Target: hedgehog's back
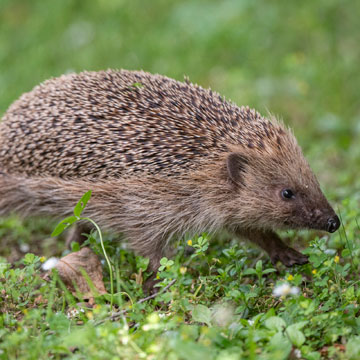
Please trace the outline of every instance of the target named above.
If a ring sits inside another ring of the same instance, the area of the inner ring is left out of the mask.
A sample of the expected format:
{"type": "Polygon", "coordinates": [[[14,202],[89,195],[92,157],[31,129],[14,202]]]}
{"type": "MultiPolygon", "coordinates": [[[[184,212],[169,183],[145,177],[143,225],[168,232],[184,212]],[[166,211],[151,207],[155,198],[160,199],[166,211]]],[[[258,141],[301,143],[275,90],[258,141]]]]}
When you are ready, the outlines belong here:
{"type": "Polygon", "coordinates": [[[175,81],[162,76],[142,72],[120,71],[106,71],[104,72],[86,72],[79,74],[71,74],[47,81],[29,93],[25,94],[9,108],[0,126],[0,167],[11,173],[25,173],[29,175],[49,175],[67,178],[77,177],[105,178],[122,176],[136,172],[162,173],[168,175],[197,167],[199,163],[205,159],[214,159],[231,144],[239,144],[250,147],[263,147],[265,138],[276,136],[274,126],[253,110],[238,107],[221,99],[219,95],[194,85],[175,81]]]}

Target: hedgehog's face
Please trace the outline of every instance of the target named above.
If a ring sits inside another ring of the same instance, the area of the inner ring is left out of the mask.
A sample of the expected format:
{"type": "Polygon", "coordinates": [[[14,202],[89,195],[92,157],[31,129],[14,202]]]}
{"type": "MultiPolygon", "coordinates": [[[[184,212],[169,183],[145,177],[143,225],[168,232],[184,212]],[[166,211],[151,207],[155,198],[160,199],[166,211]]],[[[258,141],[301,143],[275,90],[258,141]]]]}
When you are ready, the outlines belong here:
{"type": "Polygon", "coordinates": [[[333,233],[340,227],[340,220],[326,199],[317,183],[309,185],[296,181],[289,185],[278,185],[273,187],[274,197],[277,197],[277,201],[278,205],[282,210],[283,215],[278,218],[282,220],[285,227],[294,228],[305,228],[323,230],[333,233]]]}
{"type": "Polygon", "coordinates": [[[239,206],[246,210],[245,217],[253,220],[254,226],[266,228],[303,228],[323,230],[330,232],[336,231],[340,225],[339,219],[323,194],[317,181],[306,161],[302,157],[300,162],[282,164],[279,159],[259,157],[249,159],[238,153],[228,155],[227,164],[228,172],[230,179],[237,184],[239,206]]]}

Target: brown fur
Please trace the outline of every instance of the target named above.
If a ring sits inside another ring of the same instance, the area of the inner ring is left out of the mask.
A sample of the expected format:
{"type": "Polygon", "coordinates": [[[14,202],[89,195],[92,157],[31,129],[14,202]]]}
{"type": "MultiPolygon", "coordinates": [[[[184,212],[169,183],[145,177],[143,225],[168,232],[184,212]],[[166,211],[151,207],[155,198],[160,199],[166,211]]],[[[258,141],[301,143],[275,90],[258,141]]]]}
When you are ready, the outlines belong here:
{"type": "Polygon", "coordinates": [[[285,245],[273,231],[279,228],[303,228],[326,229],[328,218],[336,216],[323,194],[292,133],[274,118],[270,120],[249,109],[227,102],[215,93],[197,86],[142,72],[118,71],[103,71],[68,75],[47,81],[22,97],[11,106],[0,125],[0,215],[15,211],[25,214],[41,213],[62,216],[70,214],[76,202],[86,190],[94,191],[85,213],[103,226],[114,231],[124,233],[133,248],[142,255],[150,257],[152,269],[156,269],[160,259],[171,240],[188,232],[199,233],[205,230],[211,232],[226,228],[257,243],[269,253],[273,261],[281,260],[287,265],[307,262],[306,257],[285,245]],[[280,195],[283,188],[291,188],[297,196],[292,200],[284,200],[280,195]]]}

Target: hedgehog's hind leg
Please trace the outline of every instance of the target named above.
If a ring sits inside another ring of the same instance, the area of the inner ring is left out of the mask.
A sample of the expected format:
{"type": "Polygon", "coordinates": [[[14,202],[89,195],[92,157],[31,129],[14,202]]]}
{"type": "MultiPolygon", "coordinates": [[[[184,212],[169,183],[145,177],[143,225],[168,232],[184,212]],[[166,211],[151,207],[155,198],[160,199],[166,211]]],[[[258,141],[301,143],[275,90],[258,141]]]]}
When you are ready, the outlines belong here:
{"type": "Polygon", "coordinates": [[[283,263],[285,266],[290,267],[294,265],[302,265],[308,263],[308,257],[294,249],[286,245],[275,232],[271,231],[250,231],[242,232],[238,231],[237,234],[245,237],[259,246],[269,254],[271,261],[274,265],[279,261],[283,263]]]}
{"type": "Polygon", "coordinates": [[[90,234],[90,233],[93,228],[89,223],[84,222],[80,222],[76,224],[70,229],[68,231],[66,239],[66,247],[70,249],[72,241],[77,243],[82,244],[87,240],[87,236],[83,234],[90,234]]]}

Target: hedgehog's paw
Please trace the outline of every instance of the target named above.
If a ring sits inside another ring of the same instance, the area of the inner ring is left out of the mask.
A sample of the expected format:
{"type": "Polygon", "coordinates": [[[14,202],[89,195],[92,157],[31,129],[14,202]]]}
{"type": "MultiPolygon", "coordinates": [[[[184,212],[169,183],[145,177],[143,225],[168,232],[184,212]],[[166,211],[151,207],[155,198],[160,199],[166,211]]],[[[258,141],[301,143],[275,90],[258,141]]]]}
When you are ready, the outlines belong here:
{"type": "Polygon", "coordinates": [[[143,290],[145,294],[152,295],[156,294],[159,292],[159,288],[155,286],[159,281],[156,277],[156,273],[155,273],[147,279],[143,285],[143,290]]]}
{"type": "Polygon", "coordinates": [[[287,248],[278,249],[280,250],[275,253],[271,254],[271,262],[275,265],[278,261],[282,262],[285,266],[290,267],[294,266],[295,265],[302,265],[308,263],[308,257],[305,255],[289,247],[285,247],[287,248]]]}

